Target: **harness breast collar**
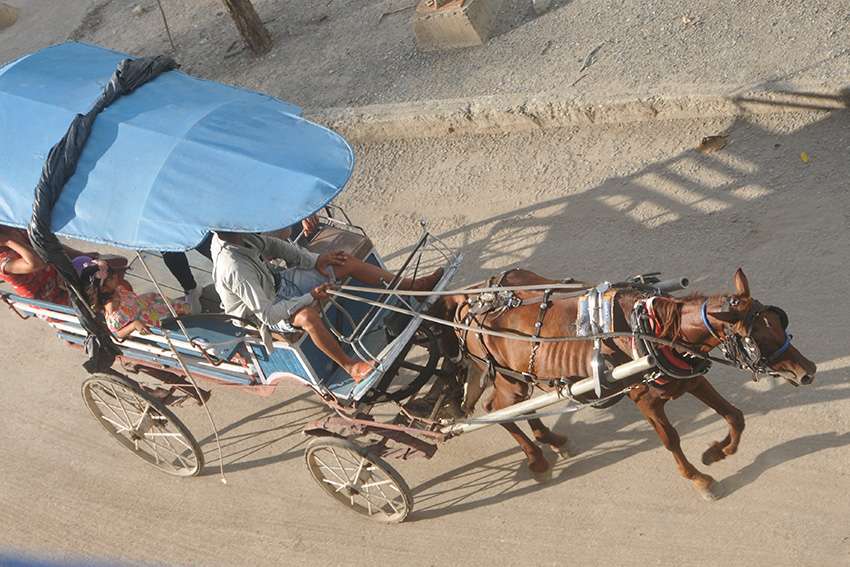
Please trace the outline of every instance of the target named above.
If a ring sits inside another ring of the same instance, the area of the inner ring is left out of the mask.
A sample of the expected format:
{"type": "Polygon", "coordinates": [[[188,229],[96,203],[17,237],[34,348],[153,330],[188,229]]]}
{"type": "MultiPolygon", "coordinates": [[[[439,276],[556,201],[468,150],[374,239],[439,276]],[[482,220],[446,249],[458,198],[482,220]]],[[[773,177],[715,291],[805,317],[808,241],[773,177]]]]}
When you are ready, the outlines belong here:
{"type": "MultiPolygon", "coordinates": [[[[633,351],[636,358],[650,354],[656,359],[656,369],[650,373],[652,380],[661,385],[667,384],[672,379],[687,379],[696,377],[706,373],[711,367],[711,360],[687,356],[683,356],[667,345],[662,345],[650,340],[637,337],[633,341],[633,351]]],[[[659,338],[662,331],[661,322],[656,312],[655,305],[656,301],[669,301],[664,295],[654,295],[638,300],[635,304],[630,317],[633,331],[638,334],[654,336],[659,338]]]]}

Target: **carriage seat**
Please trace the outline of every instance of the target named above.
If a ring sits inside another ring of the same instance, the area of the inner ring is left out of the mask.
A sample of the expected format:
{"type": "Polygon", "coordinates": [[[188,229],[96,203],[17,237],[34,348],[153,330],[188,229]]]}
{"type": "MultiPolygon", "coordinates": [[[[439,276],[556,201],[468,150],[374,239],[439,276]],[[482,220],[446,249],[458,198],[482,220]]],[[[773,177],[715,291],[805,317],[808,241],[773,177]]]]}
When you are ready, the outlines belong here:
{"type": "Polygon", "coordinates": [[[304,247],[310,251],[319,254],[327,254],[338,250],[342,250],[359,259],[364,260],[374,247],[371,241],[367,236],[360,233],[330,225],[325,225],[314,235],[304,247]]]}
{"type": "Polygon", "coordinates": [[[229,361],[249,333],[247,329],[233,324],[234,317],[224,314],[202,314],[198,315],[181,315],[175,318],[168,318],[163,320],[160,325],[161,329],[173,332],[182,332],[178,323],[180,321],[186,329],[190,339],[201,347],[210,355],[225,361],[229,361]]]}

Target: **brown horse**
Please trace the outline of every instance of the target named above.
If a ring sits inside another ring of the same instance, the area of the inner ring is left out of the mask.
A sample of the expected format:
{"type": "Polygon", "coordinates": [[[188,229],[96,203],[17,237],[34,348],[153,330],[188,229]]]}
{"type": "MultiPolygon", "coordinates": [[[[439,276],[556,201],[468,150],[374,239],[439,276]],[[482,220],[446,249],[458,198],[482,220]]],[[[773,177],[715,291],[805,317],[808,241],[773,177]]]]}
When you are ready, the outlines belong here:
{"type": "MultiPolygon", "coordinates": [[[[731,365],[783,378],[794,386],[811,383],[817,367],[790,345],[785,312],[776,307],[765,306],[752,298],[746,276],[739,268],[734,275],[736,293],[705,296],[696,294],[676,299],[643,284],[618,284],[611,286],[607,328],[601,318],[590,334],[609,333],[596,344],[591,340],[556,341],[550,338],[575,337],[581,329],[582,303],[576,293],[559,293],[554,281],[520,269],[503,274],[496,285],[515,290],[488,295],[489,306],[482,306],[481,294],[443,296],[433,307],[438,317],[475,328],[522,336],[523,340],[446,327],[444,338],[448,355],[463,354],[463,365],[485,372],[493,379],[494,390],[483,406],[488,412],[508,407],[529,398],[532,386],[548,389],[568,387],[578,380],[593,376],[593,360],[616,366],[648,353],[656,355],[657,367],[615,383],[598,378],[602,399],[624,389],[674,456],[682,476],[693,481],[697,490],[708,500],[721,496],[719,484],[688,461],[680,446],[679,435],[665,414],[665,403],[689,393],[717,412],[730,425],[727,437],[712,444],[701,457],[706,466],[736,452],[744,425],[743,413],[721,396],[704,377],[708,352],[720,345],[731,365]],[[516,289],[538,285],[553,285],[552,291],[516,289]],[[666,341],[666,345],[653,341],[653,337],[666,341]]],[[[529,468],[538,480],[546,480],[552,471],[540,448],[523,433],[515,422],[502,425],[513,435],[529,459],[529,468]]],[[[537,442],[551,446],[555,450],[565,449],[568,437],[551,432],[537,417],[528,420],[537,442]]],[[[576,396],[577,400],[590,403],[599,400],[595,391],[576,396]]]]}

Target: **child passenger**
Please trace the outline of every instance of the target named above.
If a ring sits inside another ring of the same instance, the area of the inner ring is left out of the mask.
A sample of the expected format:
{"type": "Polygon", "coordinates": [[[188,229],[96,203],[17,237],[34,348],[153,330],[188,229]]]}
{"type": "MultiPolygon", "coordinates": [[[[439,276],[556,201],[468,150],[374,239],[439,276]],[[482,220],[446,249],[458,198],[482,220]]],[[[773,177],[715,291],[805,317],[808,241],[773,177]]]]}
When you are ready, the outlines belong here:
{"type": "MultiPolygon", "coordinates": [[[[129,283],[119,277],[105,261],[82,257],[74,260],[74,264],[84,284],[87,297],[94,311],[103,311],[108,328],[120,338],[125,338],[135,331],[144,334],[150,334],[150,326],[158,327],[162,319],[172,316],[161,295],[154,293],[136,294],[129,283]]],[[[191,305],[183,299],[168,299],[178,316],[191,313],[191,305]]]]}

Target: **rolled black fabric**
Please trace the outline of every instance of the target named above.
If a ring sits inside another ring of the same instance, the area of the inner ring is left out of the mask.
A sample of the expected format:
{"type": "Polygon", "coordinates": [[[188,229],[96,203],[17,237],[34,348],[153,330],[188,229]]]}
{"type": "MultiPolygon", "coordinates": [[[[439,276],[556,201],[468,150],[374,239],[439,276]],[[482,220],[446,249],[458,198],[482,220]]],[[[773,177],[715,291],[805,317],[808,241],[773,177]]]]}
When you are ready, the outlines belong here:
{"type": "Polygon", "coordinates": [[[170,56],[161,56],[122,60],[91,110],[85,115],[78,114],[63,137],[49,152],[34,194],[33,214],[27,230],[33,247],[43,260],[54,265],[58,273],[68,287],[72,305],[88,335],[85,346],[88,359],[83,365],[89,373],[108,369],[120,353],[107,327],[94,314],[85,298],[84,287],[63,247],[50,228],[52,210],[64,186],[74,174],[80,156],[88,138],[97,115],[116,100],[157,77],[160,73],[178,68],[176,63],[170,56]]]}

